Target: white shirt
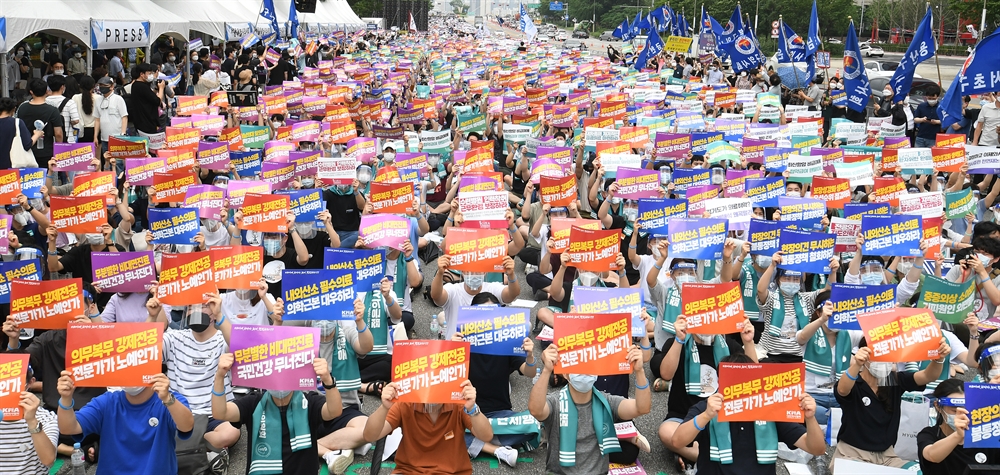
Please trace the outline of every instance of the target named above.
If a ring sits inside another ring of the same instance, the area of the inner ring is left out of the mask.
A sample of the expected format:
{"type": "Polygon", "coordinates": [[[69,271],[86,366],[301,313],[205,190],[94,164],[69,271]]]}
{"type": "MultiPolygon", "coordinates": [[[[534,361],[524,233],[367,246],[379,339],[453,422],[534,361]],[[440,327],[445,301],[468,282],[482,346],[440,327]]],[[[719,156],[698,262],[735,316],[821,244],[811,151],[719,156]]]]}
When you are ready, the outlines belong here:
{"type": "Polygon", "coordinates": [[[73,98],[73,102],[75,103],[81,122],[82,123],[78,125],[82,132],[83,128],[94,127],[98,113],[96,105],[98,100],[98,95],[90,93],[93,97],[93,107],[92,114],[88,115],[83,112],[82,94],[76,94],[73,98]]]}
{"type": "MultiPolygon", "coordinates": [[[[221,354],[229,350],[221,331],[217,331],[214,335],[204,342],[196,341],[192,330],[175,330],[169,329],[163,335],[163,360],[167,368],[167,375],[170,381],[170,390],[178,392],[187,399],[191,411],[195,414],[211,415],[211,400],[215,376],[221,354]]],[[[224,389],[228,400],[233,400],[230,377],[227,373],[224,389]]]]}
{"type": "MultiPolygon", "coordinates": [[[[80,118],[76,104],[71,98],[66,103],[61,112],[63,120],[63,126],[64,136],[76,135],[69,132],[74,128],[74,122],[79,126],[80,118]]],[[[58,109],[66,98],[62,95],[51,95],[45,98],[46,103],[58,109]]]]}
{"type": "Polygon", "coordinates": [[[109,136],[118,136],[123,134],[122,125],[122,118],[127,117],[128,113],[127,107],[123,98],[119,95],[113,93],[107,97],[98,95],[95,101],[95,110],[101,123],[101,135],[100,140],[107,143],[109,136]]]}
{"type": "MultiPolygon", "coordinates": [[[[25,420],[17,420],[0,422],[0,448],[0,465],[3,474],[28,475],[48,475],[49,467],[44,466],[38,456],[30,433],[25,420]]],[[[54,446],[58,446],[59,430],[56,416],[51,412],[43,408],[38,408],[36,412],[36,418],[42,425],[42,431],[54,446]]]]}
{"type": "Polygon", "coordinates": [[[236,296],[236,291],[229,291],[222,294],[222,304],[223,314],[232,318],[232,324],[240,324],[262,326],[270,325],[265,304],[262,300],[258,301],[256,305],[252,305],[249,300],[243,300],[236,296]]]}
{"type": "MultiPolygon", "coordinates": [[[[466,306],[470,306],[475,295],[470,295],[466,290],[464,283],[450,283],[444,285],[444,289],[448,297],[447,301],[443,307],[444,309],[446,321],[446,330],[445,335],[448,340],[456,332],[457,324],[457,318],[460,307],[466,306]]],[[[500,282],[484,282],[479,293],[492,293],[497,299],[506,304],[511,302],[503,300],[502,293],[507,286],[500,282]]]]}
{"type": "Polygon", "coordinates": [[[996,147],[1000,144],[996,130],[1000,123],[1000,110],[996,107],[995,103],[988,103],[982,107],[975,125],[983,124],[978,144],[981,146],[989,146],[996,147]]]}

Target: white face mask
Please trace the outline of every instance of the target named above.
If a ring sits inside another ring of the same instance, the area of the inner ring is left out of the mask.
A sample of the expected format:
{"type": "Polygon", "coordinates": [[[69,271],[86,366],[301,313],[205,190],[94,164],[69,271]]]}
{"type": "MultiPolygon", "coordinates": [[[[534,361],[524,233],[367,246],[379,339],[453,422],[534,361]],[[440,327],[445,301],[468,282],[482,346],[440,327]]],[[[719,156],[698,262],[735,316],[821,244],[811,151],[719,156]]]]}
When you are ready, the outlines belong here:
{"type": "Polygon", "coordinates": [[[567,142],[563,139],[557,139],[555,142],[556,146],[560,147],[564,147],[566,143],[567,142]]]}
{"type": "Polygon", "coordinates": [[[801,195],[802,194],[798,191],[787,191],[786,194],[786,196],[791,197],[800,197],[801,195]]]}
{"type": "Polygon", "coordinates": [[[485,274],[471,273],[465,273],[464,276],[464,281],[466,286],[471,290],[478,291],[482,286],[485,278],[485,274]]]}
{"type": "Polygon", "coordinates": [[[694,336],[697,343],[707,346],[712,344],[714,339],[714,335],[691,335],[694,336]]]}
{"type": "Polygon", "coordinates": [[[792,296],[800,290],[801,284],[797,282],[780,282],[779,287],[782,293],[788,296],[792,296]]]}
{"type": "Polygon", "coordinates": [[[198,61],[199,59],[198,55],[194,55],[191,57],[192,61],[198,61]]]}
{"type": "Polygon", "coordinates": [[[991,264],[990,264],[992,260],[992,257],[982,254],[977,253],[977,259],[980,261],[984,268],[989,268],[991,264]]]}
{"type": "Polygon", "coordinates": [[[590,392],[593,388],[594,383],[597,381],[598,377],[595,375],[570,374],[568,378],[570,385],[577,391],[583,393],[590,392]]]}
{"type": "Polygon", "coordinates": [[[130,396],[134,397],[138,395],[144,390],[147,388],[143,386],[138,386],[140,387],[124,387],[122,388],[124,392],[130,396]]]}
{"type": "Polygon", "coordinates": [[[383,157],[384,161],[391,163],[394,162],[395,154],[394,152],[384,152],[383,157]]]}
{"type": "Polygon", "coordinates": [[[168,61],[172,61],[171,62],[175,61],[175,56],[168,56],[168,61]]]}
{"type": "Polygon", "coordinates": [[[869,364],[868,371],[877,379],[882,380],[889,376],[892,371],[892,363],[886,362],[871,362],[869,364]]]}
{"type": "Polygon", "coordinates": [[[589,287],[593,286],[598,283],[599,278],[599,274],[592,272],[581,272],[579,276],[580,281],[582,285],[589,287]]]}
{"type": "Polygon", "coordinates": [[[62,75],[64,74],[64,70],[62,69],[57,69],[52,72],[56,75],[62,75]]]}
{"type": "Polygon", "coordinates": [[[87,244],[94,245],[99,245],[104,243],[104,237],[102,233],[87,233],[85,237],[87,244]]]}
{"type": "Polygon", "coordinates": [[[23,226],[27,225],[28,220],[26,214],[23,212],[12,215],[15,222],[21,226],[23,226]]]}
{"type": "Polygon", "coordinates": [[[913,262],[901,261],[897,267],[898,271],[902,274],[905,275],[912,269],[914,265],[913,262]]]}

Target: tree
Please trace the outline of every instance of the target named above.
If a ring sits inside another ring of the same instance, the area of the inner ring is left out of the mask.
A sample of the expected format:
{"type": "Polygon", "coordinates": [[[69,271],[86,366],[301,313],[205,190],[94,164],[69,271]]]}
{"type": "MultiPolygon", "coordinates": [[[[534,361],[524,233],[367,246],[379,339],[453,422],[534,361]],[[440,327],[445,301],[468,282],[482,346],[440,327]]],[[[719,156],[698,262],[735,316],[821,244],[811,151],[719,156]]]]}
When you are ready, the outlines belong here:
{"type": "Polygon", "coordinates": [[[467,11],[467,7],[463,1],[464,0],[451,0],[450,5],[452,8],[453,12],[460,15],[464,15],[467,11]]]}
{"type": "MultiPolygon", "coordinates": [[[[972,24],[978,31],[980,28],[982,13],[983,3],[976,0],[949,0],[949,7],[954,11],[959,14],[962,20],[962,24],[972,24]]],[[[1000,0],[986,0],[985,4],[986,8],[986,29],[991,32],[1000,27],[1000,0]]],[[[980,37],[986,36],[987,32],[980,32],[980,37]]]]}

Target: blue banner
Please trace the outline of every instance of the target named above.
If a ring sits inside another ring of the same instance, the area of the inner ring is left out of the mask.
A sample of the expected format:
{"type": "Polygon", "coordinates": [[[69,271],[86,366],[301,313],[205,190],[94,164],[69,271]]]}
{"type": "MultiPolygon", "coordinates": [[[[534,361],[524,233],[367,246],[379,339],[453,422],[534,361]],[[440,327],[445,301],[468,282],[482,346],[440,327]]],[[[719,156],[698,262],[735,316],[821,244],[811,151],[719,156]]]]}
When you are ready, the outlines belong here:
{"type": "Polygon", "coordinates": [[[887,216],[891,214],[889,203],[844,203],[844,218],[850,220],[860,221],[862,215],[883,215],[887,216]]]}
{"type": "Polygon", "coordinates": [[[866,106],[871,95],[870,83],[864,66],[853,21],[850,23],[845,44],[843,63],[843,76],[844,90],[848,93],[847,107],[857,112],[864,112],[866,106]]]}
{"type": "Polygon", "coordinates": [[[862,330],[857,320],[857,316],[864,313],[893,308],[896,307],[895,284],[883,285],[861,285],[832,283],[830,299],[834,306],[833,313],[827,324],[831,330],[862,330]]]}
{"type": "Polygon", "coordinates": [[[529,309],[510,307],[466,306],[459,308],[456,329],[470,345],[470,349],[472,353],[502,356],[525,356],[523,345],[524,339],[529,337],[529,309]]]}
{"type": "Polygon", "coordinates": [[[46,176],[46,169],[40,168],[21,168],[20,174],[21,193],[30,199],[35,199],[42,198],[41,187],[45,184],[46,176]]]}
{"type": "Polygon", "coordinates": [[[812,230],[822,230],[822,226],[821,222],[826,213],[826,205],[824,201],[816,199],[782,196],[778,198],[780,210],[780,222],[786,227],[792,227],[795,229],[812,230]]]}
{"type": "Polygon", "coordinates": [[[171,244],[190,245],[194,243],[194,238],[200,230],[199,210],[195,208],[148,208],[149,228],[153,235],[153,244],[171,244]]]}
{"type": "Polygon", "coordinates": [[[574,313],[626,313],[631,315],[632,337],[641,338],[647,334],[645,326],[641,316],[644,305],[641,293],[639,288],[578,287],[574,287],[573,304],[570,311],[574,313]]]}
{"type": "Polygon", "coordinates": [[[638,210],[637,221],[639,230],[653,235],[664,236],[668,234],[668,221],[673,218],[687,218],[687,200],[683,199],[640,199],[638,202],[638,210]]]}
{"type": "Polygon", "coordinates": [[[766,171],[771,172],[784,172],[787,168],[788,159],[790,155],[800,153],[799,149],[791,147],[769,147],[764,149],[764,160],[763,165],[766,171]]]}
{"type": "MultiPolygon", "coordinates": [[[[349,269],[329,270],[298,270],[284,269],[282,273],[282,295],[285,306],[284,320],[354,320],[355,282],[353,271],[349,269]]],[[[380,294],[375,298],[381,298],[380,294]]]]}
{"type": "Polygon", "coordinates": [[[979,95],[1000,90],[1000,84],[997,80],[997,66],[1000,62],[1000,29],[999,28],[976,45],[974,50],[956,76],[938,107],[938,111],[942,119],[941,129],[947,130],[953,124],[961,120],[963,115],[963,96],[979,95]]]}
{"type": "Polygon", "coordinates": [[[867,255],[922,257],[923,253],[919,248],[922,235],[922,225],[920,216],[901,215],[884,216],[870,215],[861,215],[861,230],[864,240],[862,254],[867,255]]]}
{"type": "Polygon", "coordinates": [[[257,149],[258,150],[240,151],[230,151],[230,161],[236,167],[236,171],[239,177],[243,178],[250,177],[256,177],[260,175],[262,166],[263,150],[257,149]]]}
{"type": "Polygon", "coordinates": [[[806,55],[812,55],[819,50],[822,44],[819,34],[819,28],[817,8],[816,0],[813,0],[806,42],[806,55]]]}
{"type": "Polygon", "coordinates": [[[750,222],[748,239],[751,245],[750,254],[762,254],[767,256],[771,256],[780,249],[779,242],[779,237],[781,233],[781,225],[779,222],[752,218],[750,222]]]}
{"type": "Polygon", "coordinates": [[[695,132],[691,134],[691,152],[695,155],[703,155],[707,152],[709,144],[715,142],[724,140],[724,134],[719,132],[695,132]]]}
{"type": "Polygon", "coordinates": [[[780,251],[782,251],[782,262],[778,267],[783,269],[818,274],[827,274],[831,273],[830,260],[834,254],[834,247],[836,238],[834,234],[786,229],[782,229],[779,238],[780,251]]]}
{"type": "Polygon", "coordinates": [[[926,60],[934,57],[936,50],[936,43],[933,35],[932,16],[932,10],[928,7],[923,19],[917,28],[906,52],[899,61],[890,81],[894,92],[893,103],[904,101],[910,91],[916,66],[926,60]]]}
{"type": "Polygon", "coordinates": [[[674,218],[669,221],[669,247],[668,251],[670,256],[674,258],[704,259],[709,260],[721,258],[728,230],[728,220],[724,219],[700,218],[674,218]]]}
{"type": "Polygon", "coordinates": [[[965,382],[964,387],[965,391],[965,408],[968,412],[969,422],[969,429],[965,430],[964,448],[1000,448],[1000,424],[1000,385],[994,384],[965,382]]]}
{"type": "Polygon", "coordinates": [[[315,222],[317,228],[322,230],[324,225],[321,220],[317,219],[317,214],[326,209],[326,204],[323,198],[323,189],[306,189],[302,190],[279,190],[274,193],[289,195],[290,199],[290,208],[295,217],[296,223],[301,223],[311,221],[315,222]]]}
{"type": "Polygon", "coordinates": [[[786,185],[783,177],[779,176],[778,177],[760,178],[748,178],[745,183],[746,197],[750,199],[753,207],[775,207],[779,206],[779,197],[784,197],[786,193],[785,187],[786,185]]]}
{"type": "Polygon", "coordinates": [[[689,187],[694,186],[711,185],[711,171],[707,169],[694,169],[678,168],[674,171],[673,180],[676,191],[686,191],[689,187]]]}
{"type": "Polygon", "coordinates": [[[324,248],[324,269],[350,269],[354,271],[354,277],[356,288],[362,291],[379,289],[380,283],[386,272],[386,252],[382,250],[352,249],[337,248],[324,248]]]}
{"type": "Polygon", "coordinates": [[[10,282],[15,279],[33,280],[38,281],[42,280],[42,270],[40,260],[36,259],[5,262],[0,261],[0,304],[10,304],[10,282]]]}

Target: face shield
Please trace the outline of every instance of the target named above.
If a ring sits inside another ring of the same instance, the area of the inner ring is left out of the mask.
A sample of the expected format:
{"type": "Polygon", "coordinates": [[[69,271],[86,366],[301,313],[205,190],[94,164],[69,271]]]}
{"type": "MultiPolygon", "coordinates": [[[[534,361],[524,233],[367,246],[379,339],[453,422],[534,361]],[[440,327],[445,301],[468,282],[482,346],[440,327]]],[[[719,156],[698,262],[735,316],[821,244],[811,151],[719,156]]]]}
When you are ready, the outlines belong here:
{"type": "Polygon", "coordinates": [[[979,362],[981,375],[986,382],[989,382],[1000,375],[1000,345],[996,345],[984,349],[980,357],[979,362]]]}
{"type": "Polygon", "coordinates": [[[671,272],[671,276],[679,289],[683,284],[690,283],[695,283],[698,281],[696,273],[696,265],[691,263],[679,263],[674,266],[671,272]]]}
{"type": "Polygon", "coordinates": [[[786,296],[793,296],[801,290],[803,273],[796,271],[784,271],[778,280],[779,291],[786,296]]]}

